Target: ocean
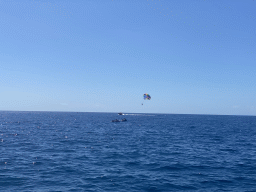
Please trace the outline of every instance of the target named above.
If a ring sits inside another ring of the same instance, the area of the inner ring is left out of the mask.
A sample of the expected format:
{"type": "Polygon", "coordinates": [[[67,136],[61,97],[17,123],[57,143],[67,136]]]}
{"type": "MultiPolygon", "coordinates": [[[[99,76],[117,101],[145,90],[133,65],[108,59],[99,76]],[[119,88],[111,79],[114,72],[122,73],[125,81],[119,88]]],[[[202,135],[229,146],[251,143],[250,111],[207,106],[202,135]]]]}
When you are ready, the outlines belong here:
{"type": "Polygon", "coordinates": [[[171,114],[126,114],[119,116],[115,113],[86,113],[64,112],[1,112],[0,114],[0,191],[36,191],[41,192],[52,191],[83,191],[140,192],[196,191],[204,192],[209,191],[256,191],[256,116],[185,115],[171,114]],[[111,122],[111,120],[126,118],[127,122],[111,122]]]}

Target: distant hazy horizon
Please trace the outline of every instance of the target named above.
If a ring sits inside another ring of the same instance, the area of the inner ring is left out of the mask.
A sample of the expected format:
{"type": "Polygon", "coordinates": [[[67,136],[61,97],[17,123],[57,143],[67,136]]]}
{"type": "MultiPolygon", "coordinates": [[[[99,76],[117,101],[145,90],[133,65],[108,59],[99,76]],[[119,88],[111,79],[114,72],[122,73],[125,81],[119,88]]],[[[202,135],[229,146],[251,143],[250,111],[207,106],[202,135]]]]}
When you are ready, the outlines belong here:
{"type": "MultiPolygon", "coordinates": [[[[127,115],[134,114],[147,114],[164,115],[196,115],[201,116],[199,115],[206,116],[204,115],[208,116],[206,115],[213,116],[250,116],[252,117],[256,115],[234,115],[218,114],[185,114],[169,113],[141,113],[125,112],[121,112],[125,115],[126,113],[127,115]]],[[[29,113],[32,112],[36,112],[49,113],[47,112],[52,113],[107,113],[114,114],[112,113],[117,114],[121,111],[115,112],[93,112],[87,111],[89,112],[85,111],[22,111],[6,110],[0,110],[0,112],[22,112],[20,113],[25,112],[23,113],[27,112],[29,113]]]]}

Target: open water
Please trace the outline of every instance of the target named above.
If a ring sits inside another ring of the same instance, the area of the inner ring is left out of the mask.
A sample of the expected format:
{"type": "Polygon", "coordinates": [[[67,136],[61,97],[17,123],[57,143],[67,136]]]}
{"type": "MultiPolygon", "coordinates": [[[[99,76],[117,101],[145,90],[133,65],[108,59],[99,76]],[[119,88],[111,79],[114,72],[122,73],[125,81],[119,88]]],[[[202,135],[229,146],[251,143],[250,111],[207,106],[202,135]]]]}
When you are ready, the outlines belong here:
{"type": "Polygon", "coordinates": [[[123,117],[113,113],[81,113],[47,112],[0,112],[0,191],[100,191],[127,191],[131,192],[142,191],[240,191],[256,191],[256,117],[250,116],[224,116],[202,115],[176,115],[154,114],[127,114],[123,117]],[[111,119],[121,119],[125,117],[127,122],[112,123],[111,119]]]}

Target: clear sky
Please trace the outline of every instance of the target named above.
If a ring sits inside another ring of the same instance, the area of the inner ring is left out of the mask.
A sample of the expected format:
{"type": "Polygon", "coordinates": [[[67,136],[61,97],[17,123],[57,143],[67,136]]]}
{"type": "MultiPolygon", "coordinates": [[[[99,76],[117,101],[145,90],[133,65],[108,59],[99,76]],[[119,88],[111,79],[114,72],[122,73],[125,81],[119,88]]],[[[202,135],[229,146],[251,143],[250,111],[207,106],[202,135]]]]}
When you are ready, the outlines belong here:
{"type": "Polygon", "coordinates": [[[0,0],[0,110],[39,111],[113,112],[148,113],[205,114],[256,115],[256,1],[252,0],[0,0]],[[149,93],[152,98],[149,102],[143,100],[143,93],[149,93]]]}

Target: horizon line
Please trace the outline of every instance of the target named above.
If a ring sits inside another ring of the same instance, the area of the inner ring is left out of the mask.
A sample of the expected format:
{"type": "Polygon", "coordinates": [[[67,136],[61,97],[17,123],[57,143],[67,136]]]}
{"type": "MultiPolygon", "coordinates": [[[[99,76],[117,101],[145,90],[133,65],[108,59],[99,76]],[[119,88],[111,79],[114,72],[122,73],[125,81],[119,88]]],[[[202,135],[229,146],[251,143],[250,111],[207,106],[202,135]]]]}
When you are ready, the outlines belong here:
{"type": "MultiPolygon", "coordinates": [[[[159,114],[168,115],[203,115],[220,116],[250,116],[255,117],[256,115],[237,115],[221,114],[195,114],[179,113],[150,113],[144,112],[146,113],[132,112],[123,112],[121,113],[133,114],[133,113],[136,114],[157,114],[161,115],[159,114]]],[[[94,112],[78,111],[42,111],[38,110],[40,111],[26,110],[28,111],[24,110],[0,110],[0,112],[47,112],[52,113],[50,112],[63,113],[119,113],[121,112],[94,112]]]]}

